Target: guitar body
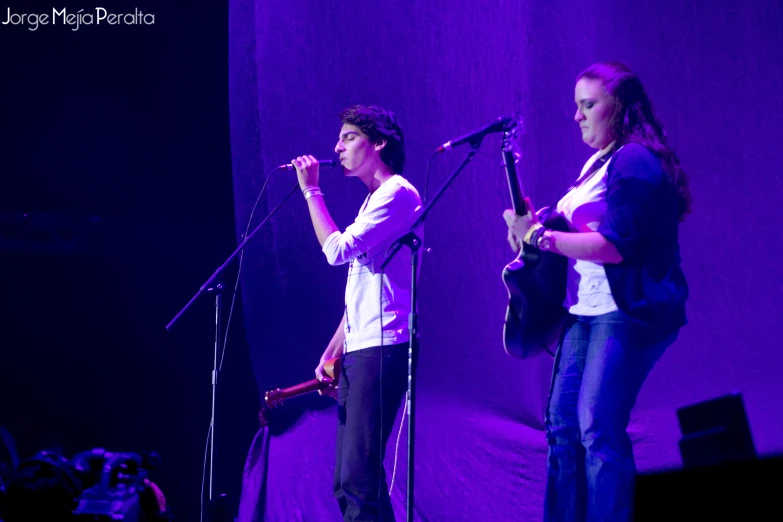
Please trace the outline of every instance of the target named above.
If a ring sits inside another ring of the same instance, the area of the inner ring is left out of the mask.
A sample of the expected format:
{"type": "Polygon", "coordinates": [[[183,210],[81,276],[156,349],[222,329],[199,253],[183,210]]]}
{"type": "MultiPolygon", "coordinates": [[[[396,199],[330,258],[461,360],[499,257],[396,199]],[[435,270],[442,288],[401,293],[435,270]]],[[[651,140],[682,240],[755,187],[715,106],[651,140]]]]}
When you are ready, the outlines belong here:
{"type": "MultiPolygon", "coordinates": [[[[504,326],[503,337],[505,351],[514,358],[524,359],[549,350],[558,341],[567,314],[563,304],[566,295],[567,257],[549,252],[543,252],[525,243],[518,257],[504,268],[502,275],[509,297],[504,326]]],[[[517,158],[513,151],[515,138],[519,124],[506,128],[503,138],[503,158],[514,211],[519,216],[535,210],[527,208],[516,169],[517,158]]],[[[546,228],[558,231],[569,231],[569,226],[564,217],[550,208],[540,218],[546,228]]]]}
{"type": "MultiPolygon", "coordinates": [[[[509,296],[509,302],[506,313],[503,335],[505,351],[514,358],[525,359],[544,351],[552,352],[551,348],[559,339],[567,313],[563,304],[566,292],[567,257],[549,252],[543,252],[526,244],[519,256],[504,268],[502,277],[509,296]]],[[[552,211],[543,222],[546,228],[558,231],[569,231],[568,223],[563,216],[552,211]]]]}

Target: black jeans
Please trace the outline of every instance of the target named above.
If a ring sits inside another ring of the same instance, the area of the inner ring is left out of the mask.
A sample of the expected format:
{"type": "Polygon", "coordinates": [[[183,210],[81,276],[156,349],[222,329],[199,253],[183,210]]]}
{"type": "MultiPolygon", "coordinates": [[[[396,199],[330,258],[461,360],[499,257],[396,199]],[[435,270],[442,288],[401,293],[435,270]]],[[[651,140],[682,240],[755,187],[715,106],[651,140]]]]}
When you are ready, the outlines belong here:
{"type": "Polygon", "coordinates": [[[390,501],[383,462],[387,444],[401,401],[407,390],[407,373],[408,343],[383,346],[383,374],[381,380],[381,347],[371,347],[347,353],[344,357],[337,391],[338,421],[334,491],[345,522],[374,521],[391,522],[395,520],[390,501]]]}

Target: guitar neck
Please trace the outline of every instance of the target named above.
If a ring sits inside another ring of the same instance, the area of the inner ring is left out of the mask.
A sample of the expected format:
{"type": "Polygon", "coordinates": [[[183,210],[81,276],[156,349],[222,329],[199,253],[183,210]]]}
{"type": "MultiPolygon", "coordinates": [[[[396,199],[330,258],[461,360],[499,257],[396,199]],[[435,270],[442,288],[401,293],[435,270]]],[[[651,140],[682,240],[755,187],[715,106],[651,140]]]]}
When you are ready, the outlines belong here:
{"type": "Polygon", "coordinates": [[[512,150],[503,150],[503,160],[507,176],[513,210],[518,215],[525,215],[529,210],[526,205],[520,182],[516,170],[516,159],[512,150]]]}
{"type": "Polygon", "coordinates": [[[280,399],[283,400],[316,391],[324,385],[318,379],[313,379],[308,381],[289,387],[280,390],[280,399]]]}
{"type": "Polygon", "coordinates": [[[269,408],[275,408],[283,404],[284,400],[319,390],[325,390],[330,383],[339,381],[341,364],[341,360],[338,358],[326,361],[323,366],[324,371],[329,378],[324,381],[313,379],[285,388],[277,388],[266,392],[264,399],[265,405],[269,408]]]}

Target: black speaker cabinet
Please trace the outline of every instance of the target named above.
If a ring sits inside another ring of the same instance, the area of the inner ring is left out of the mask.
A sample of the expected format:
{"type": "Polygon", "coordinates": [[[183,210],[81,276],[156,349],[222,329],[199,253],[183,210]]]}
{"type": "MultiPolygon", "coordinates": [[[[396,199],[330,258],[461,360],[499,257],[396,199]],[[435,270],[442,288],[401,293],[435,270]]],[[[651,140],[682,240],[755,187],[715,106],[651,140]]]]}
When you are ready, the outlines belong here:
{"type": "Polygon", "coordinates": [[[634,521],[724,520],[731,521],[754,521],[783,520],[783,456],[774,456],[758,460],[741,395],[734,393],[677,409],[677,415],[682,435],[679,445],[683,462],[683,469],[641,474],[637,476],[634,513],[634,521]]]}
{"type": "Polygon", "coordinates": [[[735,393],[677,409],[677,415],[682,435],[679,445],[684,468],[690,468],[704,466],[713,466],[721,464],[756,459],[756,453],[741,394],[735,393]]]}

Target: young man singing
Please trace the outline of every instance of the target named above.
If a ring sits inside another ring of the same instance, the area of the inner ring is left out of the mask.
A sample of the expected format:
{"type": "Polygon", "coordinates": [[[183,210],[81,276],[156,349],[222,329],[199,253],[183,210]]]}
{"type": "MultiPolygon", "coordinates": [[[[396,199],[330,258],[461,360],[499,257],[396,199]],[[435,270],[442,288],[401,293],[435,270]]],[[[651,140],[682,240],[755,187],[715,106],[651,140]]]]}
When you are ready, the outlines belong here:
{"type": "Polygon", "coordinates": [[[341,112],[342,128],[335,148],[346,176],[359,178],[367,187],[369,192],[354,222],[341,233],[333,222],[319,187],[319,166],[314,156],[301,156],[292,161],[308,207],[317,238],[330,265],[349,263],[343,318],[322,356],[314,374],[320,380],[326,378],[323,367],[326,360],[342,357],[342,368],[336,391],[338,418],[335,476],[335,494],[345,521],[394,521],[383,462],[387,442],[402,399],[407,389],[407,364],[411,305],[409,256],[399,254],[381,271],[388,247],[409,231],[422,209],[422,202],[416,189],[401,175],[405,160],[403,132],[394,114],[377,106],[355,106],[341,112]]]}

